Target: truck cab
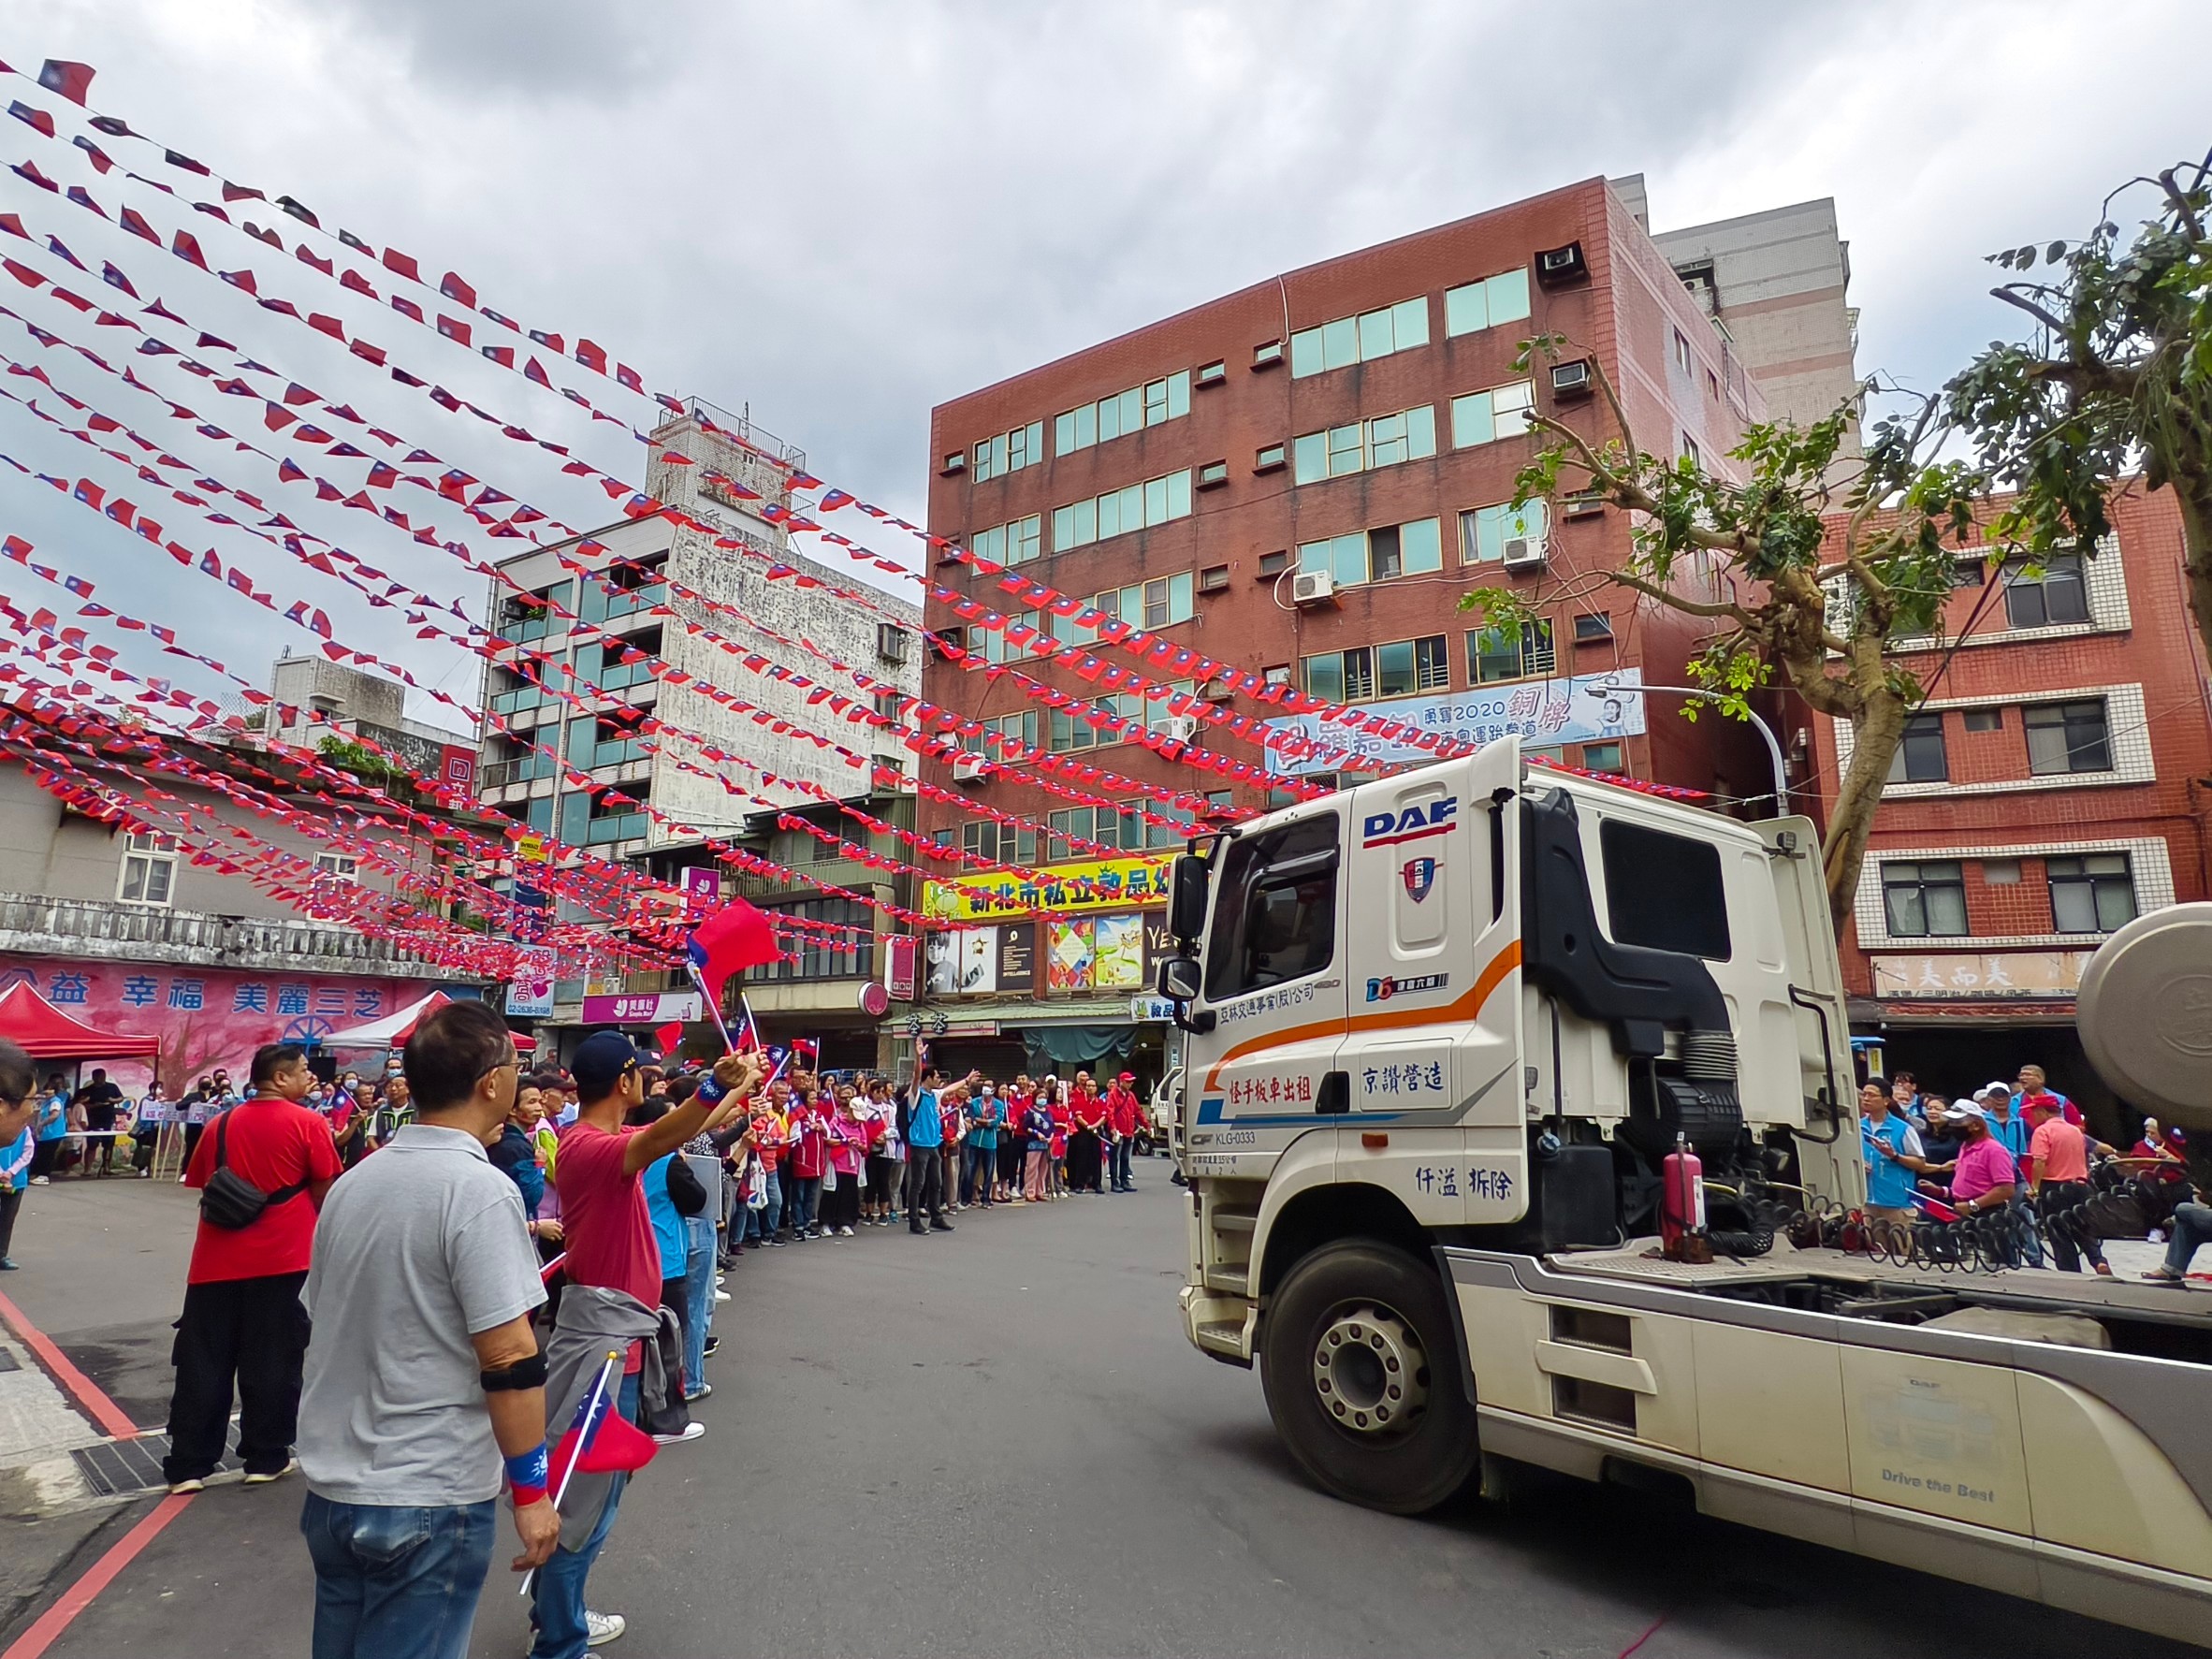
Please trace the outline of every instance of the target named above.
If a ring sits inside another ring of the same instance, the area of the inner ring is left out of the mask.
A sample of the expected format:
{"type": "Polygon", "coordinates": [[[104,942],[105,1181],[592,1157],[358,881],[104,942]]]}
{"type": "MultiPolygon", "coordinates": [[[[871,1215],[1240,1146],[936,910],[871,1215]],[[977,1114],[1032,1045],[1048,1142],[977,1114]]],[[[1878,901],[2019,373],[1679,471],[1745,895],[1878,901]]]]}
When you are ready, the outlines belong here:
{"type": "Polygon", "coordinates": [[[2203,1629],[2212,1586],[2212,1463],[2172,1442],[2172,1415],[2114,1403],[2212,1399],[2212,1318],[2112,1282],[2001,1286],[1827,1247],[1866,1190],[1848,1030],[1814,826],[1798,817],[1749,824],[1647,792],[1525,764],[1510,738],[1468,756],[1373,781],[1197,839],[1173,870],[1170,924],[1178,950],[1158,974],[1186,1035],[1181,1159],[1190,1187],[1183,1315],[1191,1343],[1215,1361],[1258,1368],[1276,1429],[1306,1474],[1337,1496],[1403,1513],[1427,1509],[1515,1460],[1603,1479],[1630,1471],[1684,1480],[1709,1511],[1853,1550],[1950,1537],[1938,1558],[2012,1591],[2173,1633],[2203,1629]],[[1690,1171],[1710,1256],[1660,1250],[1662,1182],[1690,1171]],[[2135,1559],[2088,1546],[2132,1539],[2135,1559]]]}

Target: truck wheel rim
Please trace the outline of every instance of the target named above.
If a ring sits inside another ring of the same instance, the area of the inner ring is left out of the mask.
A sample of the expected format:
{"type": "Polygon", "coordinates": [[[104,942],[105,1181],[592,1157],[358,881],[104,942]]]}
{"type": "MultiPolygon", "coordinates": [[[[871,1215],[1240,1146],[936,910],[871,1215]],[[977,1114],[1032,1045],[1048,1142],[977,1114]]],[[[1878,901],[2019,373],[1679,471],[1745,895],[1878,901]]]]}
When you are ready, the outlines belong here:
{"type": "Polygon", "coordinates": [[[1313,1382],[1324,1415],[1347,1433],[1364,1439],[1390,1439],[1411,1432],[1426,1405],[1429,1379],[1425,1352],[1409,1324],[1392,1309],[1372,1302],[1340,1304],[1321,1325],[1313,1360],[1313,1382]]]}

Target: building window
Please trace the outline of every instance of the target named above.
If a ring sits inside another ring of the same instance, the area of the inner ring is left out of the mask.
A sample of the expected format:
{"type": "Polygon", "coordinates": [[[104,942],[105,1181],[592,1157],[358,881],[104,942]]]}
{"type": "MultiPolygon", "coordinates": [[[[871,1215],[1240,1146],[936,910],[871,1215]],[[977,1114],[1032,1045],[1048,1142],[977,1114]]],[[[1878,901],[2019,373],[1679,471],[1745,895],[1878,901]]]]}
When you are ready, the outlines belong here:
{"type": "Polygon", "coordinates": [[[970,856],[997,865],[1033,866],[1037,859],[1037,832],[1032,829],[1022,829],[992,820],[968,822],[960,826],[961,851],[970,856]]]}
{"type": "Polygon", "coordinates": [[[1040,714],[1034,709],[978,720],[981,732],[962,735],[957,739],[958,747],[966,752],[996,757],[1003,752],[1001,744],[990,740],[995,737],[1010,740],[1032,749],[1037,747],[1040,734],[1040,714]]]}
{"type": "Polygon", "coordinates": [[[969,542],[969,550],[979,557],[1008,565],[1029,561],[1041,553],[1041,517],[1036,514],[1006,524],[977,531],[969,542]]]}
{"type": "Polygon", "coordinates": [[[1302,485],[1334,476],[1434,456],[1435,450],[1434,407],[1425,404],[1416,408],[1297,437],[1292,442],[1295,481],[1302,485]]]}
{"type": "Polygon", "coordinates": [[[2106,709],[2103,700],[2031,705],[2023,710],[2030,773],[2039,776],[2110,771],[2113,766],[2106,709]]]}
{"type": "Polygon", "coordinates": [[[2001,708],[1979,708],[1965,710],[1963,714],[1964,730],[1971,733],[1985,733],[2001,731],[2003,724],[2001,708]]]}
{"type": "Polygon", "coordinates": [[[1254,471],[1262,473],[1275,470],[1285,466],[1287,458],[1286,445],[1275,444],[1259,449],[1256,454],[1254,471]]]}
{"type": "Polygon", "coordinates": [[[1054,551],[1059,552],[1189,516],[1192,510],[1192,474],[1187,469],[1054,510],[1054,551]]]}
{"type": "Polygon", "coordinates": [[[1444,294],[1448,339],[1527,318],[1530,314],[1528,273],[1525,267],[1450,289],[1444,294]]]}
{"type": "Polygon", "coordinates": [[[783,941],[787,954],[773,963],[748,971],[748,980],[761,982],[872,978],[875,968],[872,909],[864,902],[844,898],[820,898],[777,907],[769,914],[851,928],[846,934],[823,934],[809,930],[791,929],[783,941]]]}
{"type": "Polygon", "coordinates": [[[1189,371],[1184,371],[1057,415],[1055,421],[1055,453],[1061,456],[1188,415],[1191,380],[1189,371]]]}
{"type": "Polygon", "coordinates": [[[1549,505],[1542,498],[1532,498],[1517,511],[1506,502],[1463,511],[1459,517],[1462,564],[1501,560],[1505,556],[1507,543],[1518,540],[1542,540],[1548,529],[1549,505]]]}
{"type": "Polygon", "coordinates": [[[1690,372],[1693,365],[1692,351],[1689,340],[1679,328],[1673,331],[1673,354],[1676,367],[1684,373],[1690,372]]]}
{"type": "MultiPolygon", "coordinates": [[[[1088,849],[1075,847],[1070,842],[1086,842],[1124,851],[1142,851],[1146,845],[1147,827],[1142,810],[1134,808],[1117,809],[1105,807],[1088,807],[1051,812],[1049,822],[1055,839],[1050,851],[1052,862],[1089,855],[1088,849]]],[[[1168,844],[1170,832],[1162,831],[1161,844],[1168,844]]]]}
{"type": "MultiPolygon", "coordinates": [[[[1583,769],[1596,773],[1619,775],[1623,772],[1623,745],[1615,741],[1584,743],[1581,747],[1581,763],[1583,769]]],[[[1548,751],[1555,757],[1557,750],[1548,751]]]]}
{"type": "Polygon", "coordinates": [[[1115,619],[1133,629],[1159,629],[1189,620],[1194,614],[1195,579],[1192,573],[1183,573],[1095,594],[1089,601],[1097,618],[1086,622],[1080,616],[1069,624],[1071,633],[1095,634],[1105,620],[1115,619]]]}
{"type": "Polygon", "coordinates": [[[1288,569],[1289,556],[1288,550],[1273,550],[1259,556],[1257,568],[1259,576],[1262,578],[1278,577],[1288,569]]]}
{"type": "Polygon", "coordinates": [[[1302,544],[1298,546],[1298,569],[1302,573],[1327,573],[1339,587],[1442,570],[1440,520],[1430,518],[1302,544]]]}
{"type": "Polygon", "coordinates": [[[1969,933],[1961,864],[1956,861],[1885,861],[1880,867],[1888,933],[1895,938],[1964,937],[1969,933]]]}
{"type": "Polygon", "coordinates": [[[1555,662],[1552,625],[1549,620],[1533,620],[1522,624],[1518,631],[1501,628],[1470,632],[1466,636],[1470,684],[1481,684],[1551,675],[1555,662]]]}
{"type": "Polygon", "coordinates": [[[125,849],[119,878],[118,897],[121,903],[164,908],[171,903],[177,857],[177,842],[174,837],[153,833],[128,833],[125,837],[125,849]]]}
{"type": "Polygon", "coordinates": [[[1448,636],[1439,634],[1304,658],[1303,664],[1307,692],[1342,703],[1372,696],[1392,697],[1449,687],[1448,636]]]}
{"type": "Polygon", "coordinates": [[[1577,644],[1589,644],[1608,642],[1613,638],[1613,630],[1609,614],[1580,614],[1574,618],[1574,637],[1577,644]]]}
{"type": "Polygon", "coordinates": [[[1886,781],[1890,783],[1916,783],[1946,780],[1948,777],[1943,718],[1939,712],[1908,716],[1901,739],[1892,760],[1886,781]]]}
{"type": "Polygon", "coordinates": [[[2078,553],[2052,553],[2036,561],[2016,560],[2005,564],[2003,577],[2008,624],[2016,629],[2088,621],[2091,618],[2087,597],[2083,557],[2078,553]]]}
{"type": "Polygon", "coordinates": [[[1702,472],[1703,468],[1701,449],[1695,438],[1685,431],[1679,436],[1679,458],[1688,461],[1693,470],[1702,472]]]}
{"type": "Polygon", "coordinates": [[[1290,343],[1292,377],[1302,378],[1429,343],[1428,298],[1422,295],[1394,305],[1344,318],[1292,334],[1290,343]]]}
{"type": "Polygon", "coordinates": [[[1455,448],[1465,448],[1521,434],[1527,430],[1527,417],[1534,405],[1534,389],[1532,381],[1523,380],[1455,398],[1451,405],[1452,441],[1455,448]]]}
{"type": "Polygon", "coordinates": [[[1196,373],[1196,384],[1201,386],[1214,386],[1225,382],[1227,375],[1225,360],[1216,360],[1201,366],[1196,373]]]}
{"type": "Polygon", "coordinates": [[[2123,852],[2045,858],[2055,932],[2069,934],[2111,933],[2134,919],[2137,910],[2129,856],[2123,852]]]}
{"type": "Polygon", "coordinates": [[[358,865],[356,857],[331,852],[322,852],[315,855],[314,866],[318,874],[331,877],[349,883],[358,881],[358,865]]]}
{"type": "Polygon", "coordinates": [[[1042,422],[1039,421],[975,443],[970,472],[976,481],[981,482],[1041,462],[1043,458],[1042,422]]]}

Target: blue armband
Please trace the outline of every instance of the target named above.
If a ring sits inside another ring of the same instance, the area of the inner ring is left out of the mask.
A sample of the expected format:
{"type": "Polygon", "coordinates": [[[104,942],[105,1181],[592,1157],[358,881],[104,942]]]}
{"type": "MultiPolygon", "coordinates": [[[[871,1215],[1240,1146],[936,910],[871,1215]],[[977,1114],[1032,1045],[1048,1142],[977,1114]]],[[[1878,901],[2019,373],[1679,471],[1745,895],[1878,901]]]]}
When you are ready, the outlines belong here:
{"type": "Polygon", "coordinates": [[[728,1092],[709,1071],[701,1081],[695,1093],[695,1099],[711,1107],[722,1100],[728,1092]]]}

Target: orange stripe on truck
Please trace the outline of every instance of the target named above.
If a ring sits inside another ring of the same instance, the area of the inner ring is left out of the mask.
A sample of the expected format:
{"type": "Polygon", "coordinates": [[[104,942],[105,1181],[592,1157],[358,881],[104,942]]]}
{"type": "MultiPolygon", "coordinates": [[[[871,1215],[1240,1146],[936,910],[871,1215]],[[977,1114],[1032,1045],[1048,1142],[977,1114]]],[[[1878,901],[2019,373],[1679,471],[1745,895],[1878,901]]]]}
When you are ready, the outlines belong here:
{"type": "Polygon", "coordinates": [[[1522,945],[1518,938],[1502,948],[1484,968],[1472,987],[1447,1005],[1432,1009],[1411,1008],[1355,1015],[1343,1022],[1323,1021],[1255,1037],[1225,1050],[1206,1075],[1203,1091],[1215,1089],[1220,1068],[1248,1054],[1339,1031],[1346,1035],[1362,1031],[1404,1028],[1454,1020],[1474,1020],[1504,980],[1521,964],[1522,945]]]}

